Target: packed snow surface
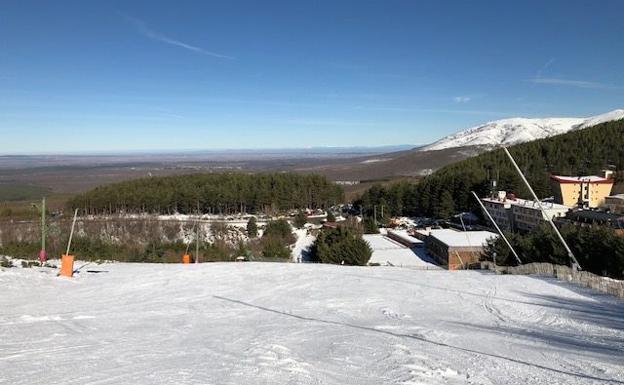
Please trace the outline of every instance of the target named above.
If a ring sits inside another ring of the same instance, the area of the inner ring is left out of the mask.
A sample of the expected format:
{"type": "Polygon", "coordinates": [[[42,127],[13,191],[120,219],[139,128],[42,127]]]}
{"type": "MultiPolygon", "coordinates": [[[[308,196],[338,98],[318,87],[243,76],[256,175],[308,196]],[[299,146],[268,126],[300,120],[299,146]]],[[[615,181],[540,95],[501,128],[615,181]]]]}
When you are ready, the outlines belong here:
{"type": "Polygon", "coordinates": [[[89,265],[89,269],[101,272],[88,274],[85,269],[74,279],[56,277],[56,271],[43,269],[8,269],[0,272],[0,383],[16,385],[25,384],[340,384],[344,385],[417,384],[624,384],[624,302],[549,279],[468,271],[417,270],[388,267],[354,267],[311,264],[245,263],[182,265],[126,264],[89,265]]]}
{"type": "Polygon", "coordinates": [[[624,119],[624,109],[619,109],[604,114],[587,118],[546,118],[542,119],[512,118],[489,122],[457,133],[443,138],[423,148],[425,151],[468,146],[479,146],[492,147],[502,145],[511,145],[562,134],[574,130],[590,127],[605,122],[624,119]]]}

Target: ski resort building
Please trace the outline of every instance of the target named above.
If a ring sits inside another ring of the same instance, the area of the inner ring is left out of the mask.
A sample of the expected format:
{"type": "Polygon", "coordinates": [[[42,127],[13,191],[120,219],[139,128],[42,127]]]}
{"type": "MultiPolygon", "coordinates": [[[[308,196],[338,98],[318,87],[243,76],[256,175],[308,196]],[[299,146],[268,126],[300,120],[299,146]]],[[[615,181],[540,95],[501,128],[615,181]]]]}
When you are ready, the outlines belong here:
{"type": "Polygon", "coordinates": [[[551,202],[541,202],[541,207],[544,211],[543,214],[538,203],[533,201],[517,198],[512,194],[509,194],[504,191],[499,191],[496,195],[490,198],[482,198],[482,201],[488,212],[500,228],[504,230],[518,231],[525,232],[534,229],[549,218],[553,219],[565,216],[567,212],[571,210],[571,207],[551,202]]]}
{"type": "Polygon", "coordinates": [[[454,270],[468,267],[473,264],[478,263],[487,245],[487,240],[499,238],[497,234],[487,231],[469,231],[463,232],[450,229],[440,229],[436,230],[431,230],[429,235],[425,241],[426,252],[435,259],[440,265],[447,266],[449,270],[454,270]]]}
{"type": "Polygon", "coordinates": [[[561,218],[558,222],[580,226],[599,226],[613,229],[618,234],[624,236],[624,214],[616,214],[599,210],[576,210],[568,213],[565,218],[561,218]]]}
{"type": "Polygon", "coordinates": [[[611,212],[620,214],[624,214],[624,194],[618,194],[614,195],[605,197],[605,208],[609,209],[611,212]]]}
{"type": "Polygon", "coordinates": [[[388,230],[387,237],[409,248],[422,247],[424,243],[423,241],[411,235],[405,230],[388,230]]]}
{"type": "Polygon", "coordinates": [[[555,200],[558,203],[568,206],[592,208],[603,206],[605,203],[605,198],[610,195],[614,183],[611,171],[605,171],[604,177],[596,176],[562,176],[552,175],[551,178],[555,200]]]}

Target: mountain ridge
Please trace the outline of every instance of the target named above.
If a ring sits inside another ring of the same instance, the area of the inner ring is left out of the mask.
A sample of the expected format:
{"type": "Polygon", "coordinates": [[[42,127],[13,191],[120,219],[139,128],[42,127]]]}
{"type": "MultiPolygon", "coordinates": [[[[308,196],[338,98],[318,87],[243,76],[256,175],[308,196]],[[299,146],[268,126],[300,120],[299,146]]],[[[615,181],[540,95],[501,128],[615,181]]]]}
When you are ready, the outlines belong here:
{"type": "Polygon", "coordinates": [[[421,148],[421,151],[428,151],[470,146],[483,146],[492,148],[502,145],[514,145],[566,133],[572,131],[587,128],[605,122],[624,119],[624,109],[617,109],[606,113],[585,118],[524,118],[518,117],[498,120],[475,126],[440,139],[433,143],[421,148]]]}

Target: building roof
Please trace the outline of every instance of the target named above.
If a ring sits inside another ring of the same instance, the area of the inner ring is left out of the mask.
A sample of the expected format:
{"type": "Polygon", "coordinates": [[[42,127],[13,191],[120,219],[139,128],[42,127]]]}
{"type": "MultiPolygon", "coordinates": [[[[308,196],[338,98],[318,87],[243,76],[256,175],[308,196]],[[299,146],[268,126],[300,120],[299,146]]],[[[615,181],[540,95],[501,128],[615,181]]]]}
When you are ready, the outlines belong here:
{"type": "MultiPolygon", "coordinates": [[[[539,205],[535,201],[522,199],[521,198],[500,200],[495,198],[482,198],[483,201],[500,204],[508,205],[512,205],[529,208],[539,209],[539,205]]],[[[542,201],[541,203],[543,208],[546,210],[552,210],[550,209],[559,210],[569,210],[572,208],[565,205],[559,204],[552,202],[546,202],[542,201]]]]}
{"type": "Polygon", "coordinates": [[[450,247],[477,247],[486,245],[488,240],[493,238],[497,239],[500,235],[487,231],[470,231],[464,232],[447,229],[443,229],[439,230],[432,230],[431,236],[450,247]]]}
{"type": "Polygon", "coordinates": [[[410,235],[407,231],[403,230],[389,230],[387,235],[393,235],[402,240],[409,243],[415,244],[419,244],[423,243],[422,241],[410,235]]]}
{"type": "Polygon", "coordinates": [[[620,200],[624,201],[624,194],[616,194],[614,195],[608,196],[605,198],[620,200]]]}
{"type": "Polygon", "coordinates": [[[444,229],[437,228],[435,229],[428,228],[426,229],[418,229],[414,230],[414,232],[424,236],[429,236],[436,232],[444,230],[444,229]]]}
{"type": "MultiPolygon", "coordinates": [[[[523,207],[539,209],[539,205],[535,201],[522,199],[519,198],[512,202],[513,206],[514,205],[523,207]]],[[[572,208],[565,205],[559,204],[552,202],[546,202],[542,201],[541,206],[546,210],[552,209],[559,210],[569,210],[572,208]]]]}
{"type": "Polygon", "coordinates": [[[510,206],[506,208],[509,208],[511,205],[512,201],[508,199],[500,200],[500,199],[485,197],[487,198],[481,198],[482,201],[497,204],[506,206],[510,206]]]}
{"type": "Polygon", "coordinates": [[[560,183],[567,184],[589,183],[602,184],[613,184],[613,179],[609,178],[606,178],[598,176],[565,176],[551,175],[551,179],[560,183]]]}

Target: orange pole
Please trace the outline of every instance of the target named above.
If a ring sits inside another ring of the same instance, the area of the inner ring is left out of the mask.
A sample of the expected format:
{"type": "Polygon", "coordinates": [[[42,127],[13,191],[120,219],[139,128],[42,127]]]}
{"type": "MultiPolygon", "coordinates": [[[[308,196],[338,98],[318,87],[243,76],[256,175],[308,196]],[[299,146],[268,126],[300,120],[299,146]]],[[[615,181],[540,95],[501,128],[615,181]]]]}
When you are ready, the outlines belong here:
{"type": "Polygon", "coordinates": [[[74,256],[72,255],[62,255],[61,264],[61,268],[60,275],[63,276],[71,278],[73,276],[74,266],[74,256]]]}

